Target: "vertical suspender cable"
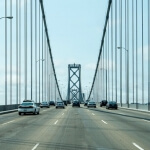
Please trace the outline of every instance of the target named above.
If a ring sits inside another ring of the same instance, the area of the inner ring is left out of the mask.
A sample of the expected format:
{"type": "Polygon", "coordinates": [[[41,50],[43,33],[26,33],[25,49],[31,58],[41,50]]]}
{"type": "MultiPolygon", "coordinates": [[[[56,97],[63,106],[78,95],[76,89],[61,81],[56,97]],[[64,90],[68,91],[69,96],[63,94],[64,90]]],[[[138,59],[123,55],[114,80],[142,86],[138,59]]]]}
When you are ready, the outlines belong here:
{"type": "Polygon", "coordinates": [[[150,112],[150,1],[148,0],[148,109],[150,112]]]}
{"type": "Polygon", "coordinates": [[[48,89],[48,86],[47,86],[47,88],[46,88],[46,85],[48,85],[48,74],[46,74],[46,68],[47,68],[47,59],[46,59],[46,51],[47,49],[46,49],[46,35],[44,31],[44,52],[45,52],[45,55],[44,58],[45,58],[45,80],[44,80],[44,85],[45,85],[44,91],[45,91],[45,99],[47,99],[48,100],[48,97],[46,98],[46,94],[48,89]],[[47,84],[46,84],[47,83],[47,84]]]}
{"type": "Polygon", "coordinates": [[[129,107],[129,4],[129,0],[127,0],[127,49],[128,51],[126,51],[127,53],[127,106],[129,107]]]}
{"type": "MultiPolygon", "coordinates": [[[[104,96],[105,91],[104,86],[105,88],[104,83],[105,85],[104,80],[104,71],[105,73],[104,66],[104,58],[105,46],[105,42],[103,45],[103,99],[104,97],[104,96]]],[[[105,67],[105,69],[106,69],[106,68],[105,67]]]]}
{"type": "Polygon", "coordinates": [[[109,25],[110,27],[109,22],[111,20],[108,20],[108,100],[110,100],[110,91],[109,78],[109,72],[110,74],[109,67],[110,64],[109,59],[109,25]]]}
{"type": "MultiPolygon", "coordinates": [[[[10,20],[10,104],[12,104],[12,20],[10,20]]],[[[10,16],[12,16],[12,0],[10,0],[10,16]]]]}
{"type": "MultiPolygon", "coordinates": [[[[7,19],[5,19],[5,105],[7,105],[7,19]]],[[[7,15],[7,0],[5,0],[5,18],[7,15]]]]}
{"type": "MultiPolygon", "coordinates": [[[[126,98],[126,105],[127,103],[127,54],[126,50],[127,42],[127,35],[126,37],[127,29],[127,14],[126,16],[127,13],[126,8],[127,10],[126,4],[126,0],[125,1],[125,19],[124,17],[125,23],[124,22],[125,26],[125,84],[126,98]]],[[[123,49],[122,48],[122,50],[123,50],[123,49]]]]}
{"type": "Polygon", "coordinates": [[[24,6],[24,54],[25,52],[24,56],[25,64],[25,69],[24,67],[25,71],[25,99],[27,99],[27,0],[24,0],[25,5],[24,6]]]}
{"type": "Polygon", "coordinates": [[[113,4],[112,2],[111,9],[111,52],[112,66],[112,101],[113,99],[113,4]]]}
{"type": "Polygon", "coordinates": [[[137,0],[136,1],[136,109],[138,109],[138,27],[137,14],[137,8],[138,10],[137,3],[138,3],[137,0]]]}
{"type": "Polygon", "coordinates": [[[30,4],[31,6],[30,7],[31,11],[30,9],[31,13],[30,11],[31,15],[30,18],[31,16],[31,36],[30,34],[31,38],[31,101],[32,99],[32,0],[29,2],[31,2],[30,4]]]}
{"type": "Polygon", "coordinates": [[[21,1],[19,0],[19,105],[21,102],[21,1]]]}
{"type": "Polygon", "coordinates": [[[16,104],[18,104],[18,0],[16,0],[16,104]]]}
{"type": "Polygon", "coordinates": [[[40,102],[40,2],[39,4],[39,104],[40,102]]]}
{"type": "MultiPolygon", "coordinates": [[[[116,23],[115,28],[115,97],[117,103],[117,26],[118,26],[116,23]]],[[[115,0],[115,19],[117,22],[117,0],[115,0]]]]}
{"type": "Polygon", "coordinates": [[[37,0],[35,0],[35,100],[37,103],[37,0]]]}
{"type": "Polygon", "coordinates": [[[142,1],[142,104],[144,104],[144,62],[143,49],[143,0],[142,1]]]}
{"type": "MultiPolygon", "coordinates": [[[[121,108],[122,106],[122,51],[120,51],[120,98],[121,108]]],[[[120,0],[120,47],[122,47],[122,0],[120,0]]]]}
{"type": "Polygon", "coordinates": [[[133,104],[134,102],[134,0],[132,0],[132,81],[133,95],[133,104]]]}
{"type": "Polygon", "coordinates": [[[43,100],[43,19],[41,20],[42,24],[42,102],[43,100]]]}
{"type": "Polygon", "coordinates": [[[107,67],[108,69],[107,62],[107,33],[106,31],[105,39],[106,43],[105,41],[105,49],[106,57],[105,55],[106,59],[106,101],[107,99],[107,69],[108,71],[107,67]]]}

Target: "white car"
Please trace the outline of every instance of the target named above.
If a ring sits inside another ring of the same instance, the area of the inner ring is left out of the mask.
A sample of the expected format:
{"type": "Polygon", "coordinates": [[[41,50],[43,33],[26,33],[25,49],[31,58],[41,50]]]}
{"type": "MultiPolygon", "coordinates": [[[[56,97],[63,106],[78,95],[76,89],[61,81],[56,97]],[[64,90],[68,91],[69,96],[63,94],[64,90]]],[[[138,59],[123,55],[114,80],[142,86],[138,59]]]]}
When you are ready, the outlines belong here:
{"type": "Polygon", "coordinates": [[[40,110],[40,106],[39,108],[33,101],[23,101],[23,102],[20,106],[19,104],[18,110],[18,114],[21,115],[23,113],[24,114],[28,113],[39,114],[40,110]]]}

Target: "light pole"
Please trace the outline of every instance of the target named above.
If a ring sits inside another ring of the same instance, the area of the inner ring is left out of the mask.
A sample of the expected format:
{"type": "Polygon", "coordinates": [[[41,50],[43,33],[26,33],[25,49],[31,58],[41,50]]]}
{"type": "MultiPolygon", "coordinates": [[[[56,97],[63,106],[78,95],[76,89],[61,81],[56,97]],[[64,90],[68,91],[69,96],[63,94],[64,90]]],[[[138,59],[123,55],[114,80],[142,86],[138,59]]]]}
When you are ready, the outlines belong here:
{"type": "Polygon", "coordinates": [[[2,18],[9,19],[13,19],[13,16],[10,16],[6,17],[1,17],[0,19],[4,19],[2,18]]]}
{"type": "MultiPolygon", "coordinates": [[[[7,105],[7,47],[5,47],[5,105],[7,105]]],[[[10,16],[6,16],[8,17],[1,17],[0,19],[4,19],[3,18],[7,19],[11,19],[14,17],[10,16]]],[[[5,34],[7,30],[5,27],[5,34]]],[[[6,37],[5,35],[5,39],[6,40],[6,37]]],[[[6,46],[7,44],[4,45],[6,46]]],[[[7,42],[5,41],[5,43],[7,42]]],[[[6,23],[6,22],[5,21],[5,23],[6,23]]],[[[6,33],[6,35],[7,35],[7,34],[6,33]]]]}
{"type": "Polygon", "coordinates": [[[127,53],[127,73],[126,77],[127,75],[126,84],[126,99],[128,109],[129,107],[129,54],[128,49],[127,49],[123,47],[117,47],[117,48],[122,50],[123,48],[127,53]]]}

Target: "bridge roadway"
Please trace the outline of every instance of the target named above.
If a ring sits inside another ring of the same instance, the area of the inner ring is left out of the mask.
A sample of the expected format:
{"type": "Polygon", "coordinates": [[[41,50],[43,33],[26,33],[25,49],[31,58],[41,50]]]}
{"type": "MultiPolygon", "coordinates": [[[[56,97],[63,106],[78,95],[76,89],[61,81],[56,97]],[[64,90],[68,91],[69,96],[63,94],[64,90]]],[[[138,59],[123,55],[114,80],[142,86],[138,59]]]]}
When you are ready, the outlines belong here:
{"type": "Polygon", "coordinates": [[[82,105],[81,108],[72,108],[71,106],[67,106],[66,109],[55,109],[55,107],[47,108],[42,108],[40,115],[25,115],[19,116],[17,112],[12,113],[8,114],[0,115],[0,150],[139,150],[150,150],[150,114],[128,110],[121,109],[117,110],[107,110],[98,106],[97,105],[97,109],[93,108],[88,109],[82,105]]]}

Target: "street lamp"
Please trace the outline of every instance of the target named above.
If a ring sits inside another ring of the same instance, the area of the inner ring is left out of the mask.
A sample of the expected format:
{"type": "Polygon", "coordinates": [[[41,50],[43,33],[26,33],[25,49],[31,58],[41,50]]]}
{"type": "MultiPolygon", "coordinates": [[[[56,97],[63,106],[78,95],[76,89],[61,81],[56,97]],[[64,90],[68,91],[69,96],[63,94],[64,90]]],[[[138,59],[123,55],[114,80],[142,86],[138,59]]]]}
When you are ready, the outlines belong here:
{"type": "MultiPolygon", "coordinates": [[[[5,105],[7,105],[7,55],[5,55],[5,105]]],[[[8,19],[12,19],[14,17],[10,16],[6,16],[8,17],[1,17],[0,19],[4,19],[2,18],[8,19]]],[[[7,47],[5,50],[5,54],[7,54],[7,47]]]]}
{"type": "Polygon", "coordinates": [[[13,19],[13,16],[10,16],[6,17],[1,17],[0,19],[4,19],[2,18],[9,19],[13,19]]]}
{"type": "Polygon", "coordinates": [[[129,56],[128,49],[127,49],[123,47],[117,47],[117,48],[122,50],[123,48],[127,53],[127,76],[126,85],[127,83],[126,90],[126,97],[127,107],[129,107],[129,56]]]}

